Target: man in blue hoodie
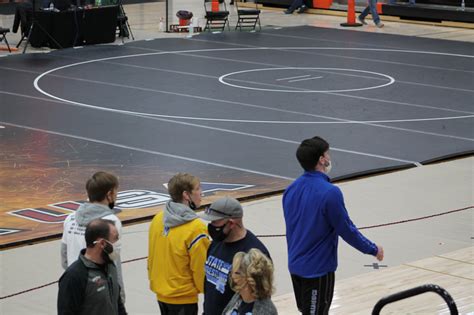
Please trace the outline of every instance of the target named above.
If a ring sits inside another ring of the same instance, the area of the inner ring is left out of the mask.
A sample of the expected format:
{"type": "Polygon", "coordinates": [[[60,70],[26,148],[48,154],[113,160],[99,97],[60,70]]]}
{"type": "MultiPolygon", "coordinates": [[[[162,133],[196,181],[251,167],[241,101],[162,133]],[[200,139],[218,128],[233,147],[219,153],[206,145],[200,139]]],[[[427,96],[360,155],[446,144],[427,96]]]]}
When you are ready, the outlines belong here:
{"type": "Polygon", "coordinates": [[[373,255],[380,261],[384,258],[383,248],[375,244],[363,236],[352,222],[345,207],[342,191],[336,186],[331,184],[327,175],[331,168],[331,158],[329,154],[329,144],[323,139],[319,137],[313,137],[302,142],[298,148],[296,154],[298,160],[305,172],[286,189],[283,196],[283,206],[286,225],[286,233],[288,253],[288,265],[291,276],[298,309],[304,314],[328,314],[333,295],[335,278],[334,274],[337,268],[337,259],[338,237],[340,236],[350,245],[363,253],[373,255]]]}

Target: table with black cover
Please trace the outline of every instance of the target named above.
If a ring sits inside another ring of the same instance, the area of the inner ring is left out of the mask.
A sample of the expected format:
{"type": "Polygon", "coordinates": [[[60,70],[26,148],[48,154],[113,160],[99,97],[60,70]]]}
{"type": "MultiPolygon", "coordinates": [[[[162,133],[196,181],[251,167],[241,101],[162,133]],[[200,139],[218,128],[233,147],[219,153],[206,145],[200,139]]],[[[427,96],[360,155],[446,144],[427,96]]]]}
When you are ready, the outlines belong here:
{"type": "Polygon", "coordinates": [[[34,27],[30,39],[30,44],[34,47],[40,47],[47,46],[51,48],[59,48],[43,31],[41,27],[53,37],[62,48],[103,43],[110,43],[115,41],[117,24],[118,9],[118,5],[95,7],[88,9],[67,10],[58,12],[50,11],[35,11],[36,20],[39,25],[34,27]]]}

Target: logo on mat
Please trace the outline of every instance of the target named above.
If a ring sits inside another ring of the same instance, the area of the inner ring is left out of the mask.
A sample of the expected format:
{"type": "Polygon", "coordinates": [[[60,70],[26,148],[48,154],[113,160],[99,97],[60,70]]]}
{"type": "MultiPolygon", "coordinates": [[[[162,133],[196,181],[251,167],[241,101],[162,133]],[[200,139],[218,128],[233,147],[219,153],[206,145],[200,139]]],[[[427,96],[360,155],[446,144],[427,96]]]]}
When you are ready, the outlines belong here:
{"type": "MultiPolygon", "coordinates": [[[[8,212],[8,214],[37,222],[53,224],[63,223],[67,216],[71,213],[77,210],[84,201],[65,201],[52,204],[45,207],[19,209],[8,212]]],[[[116,208],[120,210],[143,208],[148,208],[164,204],[171,199],[168,194],[160,193],[148,190],[143,190],[137,189],[133,190],[119,191],[117,197],[116,208]]],[[[235,191],[249,188],[255,185],[218,183],[200,182],[204,195],[220,191],[235,191]]],[[[20,231],[18,230],[0,228],[0,236],[20,231]],[[3,230],[7,231],[2,233],[3,230]]]]}
{"type": "Polygon", "coordinates": [[[17,233],[23,231],[23,230],[18,229],[4,228],[0,228],[0,236],[1,236],[17,233]]]}

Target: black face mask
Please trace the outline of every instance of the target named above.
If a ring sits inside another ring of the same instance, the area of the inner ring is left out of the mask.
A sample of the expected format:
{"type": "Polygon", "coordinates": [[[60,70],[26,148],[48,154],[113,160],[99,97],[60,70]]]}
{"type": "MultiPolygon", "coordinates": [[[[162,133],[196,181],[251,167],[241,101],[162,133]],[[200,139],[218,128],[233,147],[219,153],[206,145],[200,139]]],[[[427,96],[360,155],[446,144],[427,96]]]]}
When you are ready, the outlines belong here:
{"type": "Polygon", "coordinates": [[[109,198],[109,196],[107,196],[107,200],[109,201],[108,203],[108,207],[112,210],[115,206],[115,202],[114,200],[110,201],[109,198]]]}
{"type": "Polygon", "coordinates": [[[108,242],[106,242],[106,244],[103,250],[107,255],[112,253],[114,249],[113,250],[113,245],[112,245],[108,242]]]}
{"type": "Polygon", "coordinates": [[[210,223],[208,225],[208,231],[213,241],[215,241],[219,242],[225,240],[228,234],[226,234],[224,233],[224,229],[227,224],[227,223],[222,226],[218,227],[215,226],[210,223]]]}
{"type": "Polygon", "coordinates": [[[191,195],[188,191],[187,193],[189,198],[188,204],[189,208],[193,210],[193,211],[197,209],[197,207],[193,200],[192,201],[191,195]]]}
{"type": "Polygon", "coordinates": [[[107,242],[101,254],[102,257],[106,263],[108,263],[112,261],[110,258],[109,254],[113,252],[113,246],[107,242]]]}

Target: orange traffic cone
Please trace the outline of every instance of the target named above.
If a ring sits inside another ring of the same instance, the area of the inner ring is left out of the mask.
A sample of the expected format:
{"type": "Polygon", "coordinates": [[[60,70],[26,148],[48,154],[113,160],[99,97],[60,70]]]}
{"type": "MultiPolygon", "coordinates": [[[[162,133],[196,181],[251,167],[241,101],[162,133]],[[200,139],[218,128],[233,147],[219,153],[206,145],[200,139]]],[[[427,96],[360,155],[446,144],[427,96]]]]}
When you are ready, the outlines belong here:
{"type": "Polygon", "coordinates": [[[360,23],[356,23],[355,16],[355,1],[353,0],[348,0],[347,20],[347,23],[341,23],[340,25],[344,27],[358,27],[363,25],[360,23]]]}

